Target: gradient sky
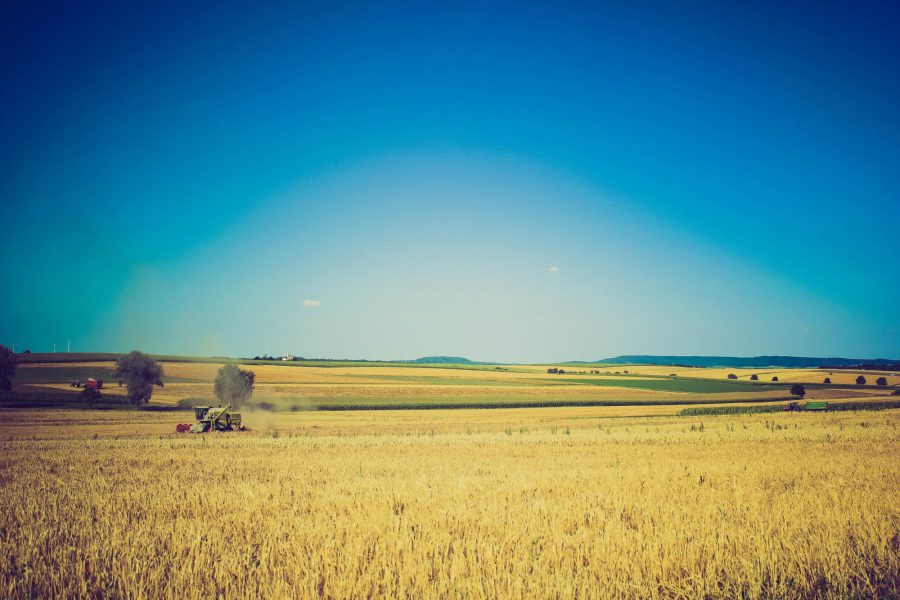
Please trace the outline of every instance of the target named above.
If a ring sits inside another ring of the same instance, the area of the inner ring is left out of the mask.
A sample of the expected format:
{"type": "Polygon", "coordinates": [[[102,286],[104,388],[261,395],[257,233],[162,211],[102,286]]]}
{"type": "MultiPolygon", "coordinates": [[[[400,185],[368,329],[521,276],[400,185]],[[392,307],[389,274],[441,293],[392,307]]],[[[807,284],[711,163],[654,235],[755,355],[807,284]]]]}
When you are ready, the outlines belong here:
{"type": "Polygon", "coordinates": [[[261,9],[253,3],[181,4],[11,1],[0,5],[0,342],[18,349],[101,351],[247,356],[265,353],[391,359],[443,354],[498,361],[593,359],[625,353],[900,357],[900,11],[894,3],[751,2],[740,8],[723,2],[610,4],[293,2],[261,9]]]}

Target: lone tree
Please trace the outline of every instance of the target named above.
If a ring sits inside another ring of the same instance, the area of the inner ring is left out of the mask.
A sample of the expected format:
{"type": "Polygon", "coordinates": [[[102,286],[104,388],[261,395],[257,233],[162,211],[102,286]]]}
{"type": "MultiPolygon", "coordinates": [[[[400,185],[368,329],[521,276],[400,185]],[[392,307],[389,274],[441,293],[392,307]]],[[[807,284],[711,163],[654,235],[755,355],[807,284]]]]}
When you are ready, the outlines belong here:
{"type": "Polygon", "coordinates": [[[241,370],[234,365],[226,365],[219,369],[215,381],[214,387],[215,393],[221,402],[232,404],[235,408],[239,407],[250,398],[252,392],[255,379],[255,373],[249,370],[241,370]]]}
{"type": "Polygon", "coordinates": [[[857,377],[856,382],[857,385],[865,385],[866,383],[866,378],[861,375],[857,377]]]}
{"type": "Polygon", "coordinates": [[[11,378],[15,376],[15,369],[16,365],[12,351],[4,346],[0,344],[0,391],[10,391],[12,385],[11,378]]]}
{"type": "Polygon", "coordinates": [[[771,381],[776,382],[780,381],[779,380],[778,376],[773,376],[771,380],[771,381]]]}
{"type": "Polygon", "coordinates": [[[756,381],[759,379],[757,374],[752,374],[750,378],[752,381],[756,381]]]}
{"type": "Polygon", "coordinates": [[[881,377],[877,378],[876,383],[877,385],[881,386],[885,386],[887,385],[887,381],[886,377],[881,377]]]}
{"type": "Polygon", "coordinates": [[[732,374],[728,374],[727,378],[733,380],[738,378],[736,374],[730,373],[732,374]]]}
{"type": "Polygon", "coordinates": [[[830,378],[831,377],[826,377],[823,381],[824,384],[831,384],[832,382],[830,378]]]}
{"type": "Polygon", "coordinates": [[[93,408],[93,405],[101,399],[101,392],[97,389],[93,387],[85,387],[80,394],[82,401],[86,403],[89,407],[93,408]]]}
{"type": "Polygon", "coordinates": [[[803,385],[799,384],[794,384],[792,387],[790,392],[792,395],[801,397],[805,396],[805,389],[803,385]]]}
{"type": "Polygon", "coordinates": [[[117,380],[120,385],[124,383],[127,388],[127,395],[131,402],[137,406],[147,403],[151,399],[153,385],[162,386],[163,369],[158,363],[147,355],[139,351],[133,351],[118,360],[113,377],[117,380]]]}

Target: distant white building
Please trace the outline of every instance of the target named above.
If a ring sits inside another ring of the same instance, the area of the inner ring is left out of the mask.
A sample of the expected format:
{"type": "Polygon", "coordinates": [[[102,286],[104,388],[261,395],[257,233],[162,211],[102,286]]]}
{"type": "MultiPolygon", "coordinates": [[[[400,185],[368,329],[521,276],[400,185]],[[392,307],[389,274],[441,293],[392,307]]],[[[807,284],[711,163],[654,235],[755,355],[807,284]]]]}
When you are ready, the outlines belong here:
{"type": "Polygon", "coordinates": [[[295,360],[295,356],[293,355],[286,355],[288,356],[284,356],[280,359],[283,361],[291,361],[295,360]]]}

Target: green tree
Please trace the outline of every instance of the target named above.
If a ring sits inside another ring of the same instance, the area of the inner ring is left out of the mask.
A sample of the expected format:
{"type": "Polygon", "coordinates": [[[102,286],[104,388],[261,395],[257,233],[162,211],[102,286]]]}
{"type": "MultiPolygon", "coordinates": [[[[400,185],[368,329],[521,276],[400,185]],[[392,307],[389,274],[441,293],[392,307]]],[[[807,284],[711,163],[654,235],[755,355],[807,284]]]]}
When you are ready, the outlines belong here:
{"type": "Polygon", "coordinates": [[[857,377],[856,382],[857,385],[865,385],[866,383],[866,378],[861,375],[857,377]]]}
{"type": "Polygon", "coordinates": [[[147,403],[151,398],[153,386],[163,387],[163,369],[158,363],[147,355],[139,351],[133,351],[118,360],[114,376],[120,385],[124,383],[127,388],[127,394],[131,402],[137,406],[147,403]]]}
{"type": "Polygon", "coordinates": [[[249,370],[240,370],[236,365],[226,365],[219,369],[215,380],[214,389],[216,395],[222,403],[230,403],[233,407],[238,408],[249,399],[252,393],[255,380],[255,373],[249,370]]]}
{"type": "Polygon", "coordinates": [[[876,384],[880,386],[887,386],[887,381],[886,377],[880,377],[876,379],[876,384]]]}
{"type": "Polygon", "coordinates": [[[805,389],[803,385],[799,384],[794,384],[791,389],[791,393],[792,395],[801,397],[805,396],[805,389]]]}
{"type": "Polygon", "coordinates": [[[91,408],[93,408],[93,405],[101,399],[101,395],[100,391],[95,388],[85,387],[80,394],[82,401],[86,403],[91,408]]]}
{"type": "Polygon", "coordinates": [[[11,378],[15,376],[16,365],[12,351],[4,346],[0,344],[0,391],[10,391],[12,385],[11,378]]]}

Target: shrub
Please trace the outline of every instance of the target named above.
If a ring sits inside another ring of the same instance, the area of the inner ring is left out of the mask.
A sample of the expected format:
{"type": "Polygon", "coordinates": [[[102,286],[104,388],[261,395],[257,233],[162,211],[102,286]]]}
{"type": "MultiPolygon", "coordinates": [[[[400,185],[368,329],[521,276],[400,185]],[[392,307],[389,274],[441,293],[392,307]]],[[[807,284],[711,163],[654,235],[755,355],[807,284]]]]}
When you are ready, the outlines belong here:
{"type": "Polygon", "coordinates": [[[823,382],[825,384],[831,384],[832,382],[830,378],[831,377],[826,377],[823,382]]]}
{"type": "Polygon", "coordinates": [[[791,393],[792,395],[801,397],[805,396],[805,389],[803,385],[799,384],[794,384],[791,389],[791,393]]]}
{"type": "Polygon", "coordinates": [[[880,386],[886,386],[887,384],[887,380],[884,376],[880,377],[876,380],[876,384],[880,386]]]}
{"type": "Polygon", "coordinates": [[[857,385],[865,385],[866,383],[866,378],[862,375],[861,375],[857,377],[856,382],[857,385]]]}
{"type": "Polygon", "coordinates": [[[727,378],[731,380],[735,380],[738,379],[737,375],[732,373],[728,374],[727,378]]]}
{"type": "Polygon", "coordinates": [[[776,382],[780,381],[779,380],[778,376],[773,376],[771,380],[771,381],[776,382]]]}
{"type": "Polygon", "coordinates": [[[759,379],[757,374],[752,374],[750,378],[752,381],[756,381],[759,379]]]}
{"type": "Polygon", "coordinates": [[[88,405],[89,407],[93,408],[94,404],[100,401],[101,397],[101,393],[98,389],[91,387],[85,387],[79,394],[81,401],[88,405]]]}
{"type": "Polygon", "coordinates": [[[4,346],[0,345],[0,390],[7,391],[11,390],[12,385],[11,378],[15,376],[16,365],[12,351],[4,346]]]}
{"type": "Polygon", "coordinates": [[[177,405],[180,408],[193,408],[197,406],[209,406],[213,404],[212,400],[208,398],[189,397],[187,398],[183,398],[178,400],[177,405]]]}

